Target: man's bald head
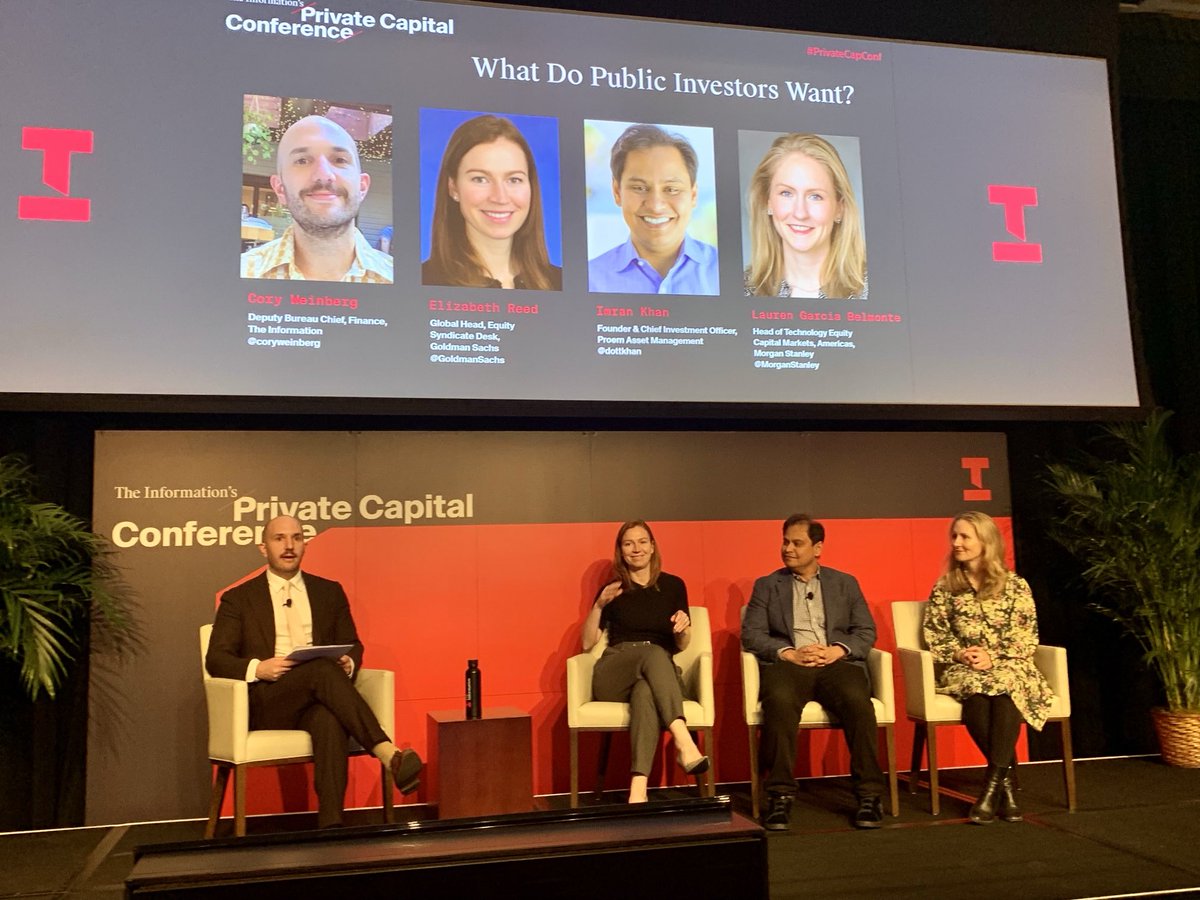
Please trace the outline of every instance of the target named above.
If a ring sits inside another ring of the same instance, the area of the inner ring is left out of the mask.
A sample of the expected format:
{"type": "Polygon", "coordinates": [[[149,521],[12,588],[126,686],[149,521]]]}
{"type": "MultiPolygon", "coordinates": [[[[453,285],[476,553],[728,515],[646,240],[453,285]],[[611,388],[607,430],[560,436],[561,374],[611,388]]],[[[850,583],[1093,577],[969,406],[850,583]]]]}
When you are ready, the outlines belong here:
{"type": "Polygon", "coordinates": [[[326,144],[351,156],[354,165],[360,167],[360,163],[356,143],[349,133],[338,123],[324,116],[311,115],[299,119],[286,129],[280,140],[276,154],[277,173],[281,174],[285,160],[294,153],[311,147],[316,144],[326,144]]]}
{"type": "Polygon", "coordinates": [[[299,571],[305,550],[305,538],[301,523],[293,516],[278,516],[268,522],[263,531],[263,542],[260,546],[260,550],[266,559],[270,570],[284,579],[291,579],[299,571]]]}
{"type": "Polygon", "coordinates": [[[362,171],[357,147],[354,140],[342,126],[324,116],[312,115],[296,121],[284,133],[278,145],[275,175],[271,176],[272,187],[299,227],[313,237],[338,237],[349,229],[369,188],[370,176],[362,171]]]}

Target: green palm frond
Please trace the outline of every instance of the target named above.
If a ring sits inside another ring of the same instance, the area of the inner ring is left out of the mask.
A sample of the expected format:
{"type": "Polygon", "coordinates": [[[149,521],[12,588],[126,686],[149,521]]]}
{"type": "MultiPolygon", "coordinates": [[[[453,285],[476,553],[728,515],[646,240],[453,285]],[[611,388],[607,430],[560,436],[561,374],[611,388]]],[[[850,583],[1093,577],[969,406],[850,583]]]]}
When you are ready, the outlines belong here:
{"type": "Polygon", "coordinates": [[[84,521],[54,504],[38,501],[33,494],[33,479],[27,464],[14,455],[0,457],[0,657],[16,663],[24,689],[34,699],[43,691],[53,698],[89,634],[116,649],[136,647],[138,633],[131,606],[103,538],[91,532],[84,521]]]}
{"type": "Polygon", "coordinates": [[[1069,463],[1050,464],[1045,482],[1059,501],[1059,513],[1050,535],[1084,566],[1082,576],[1091,593],[1095,609],[1120,624],[1142,647],[1144,659],[1161,679],[1170,709],[1200,709],[1200,454],[1175,456],[1165,438],[1170,412],[1155,411],[1144,424],[1124,423],[1109,427],[1117,451],[1108,457],[1088,453],[1069,463]]]}

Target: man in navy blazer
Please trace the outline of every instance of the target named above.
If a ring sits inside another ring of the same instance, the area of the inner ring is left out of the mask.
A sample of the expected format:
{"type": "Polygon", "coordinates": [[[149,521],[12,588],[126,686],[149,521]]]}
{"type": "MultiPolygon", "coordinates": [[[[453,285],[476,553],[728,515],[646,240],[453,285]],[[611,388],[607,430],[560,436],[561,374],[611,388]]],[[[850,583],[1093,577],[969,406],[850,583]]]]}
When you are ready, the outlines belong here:
{"type": "Polygon", "coordinates": [[[819,564],[825,534],[824,527],[806,514],[794,514],[784,522],[781,554],[785,568],[756,580],[742,626],[742,646],[759,659],[763,726],[760,768],[768,772],[764,785],[769,799],[763,823],[768,830],[787,830],[796,789],[794,774],[798,725],[805,704],[814,699],[832,712],[841,723],[851,754],[851,774],[859,804],[853,823],[862,829],[882,826],[883,775],[877,757],[877,728],[865,660],[876,639],[876,626],[855,577],[819,564]]]}
{"type": "Polygon", "coordinates": [[[301,729],[309,732],[313,742],[314,786],[318,799],[318,826],[327,827],[341,824],[347,778],[348,735],[389,766],[397,787],[406,794],[417,789],[423,763],[413,749],[397,749],[353,684],[363,653],[345,593],[339,583],[299,571],[306,544],[301,524],[294,517],[280,516],[266,524],[260,549],[269,564],[266,572],[222,594],[205,661],[211,676],[249,681],[249,728],[254,729],[301,729]],[[352,650],[338,659],[320,658],[298,664],[286,658],[296,646],[350,644],[352,650]]]}

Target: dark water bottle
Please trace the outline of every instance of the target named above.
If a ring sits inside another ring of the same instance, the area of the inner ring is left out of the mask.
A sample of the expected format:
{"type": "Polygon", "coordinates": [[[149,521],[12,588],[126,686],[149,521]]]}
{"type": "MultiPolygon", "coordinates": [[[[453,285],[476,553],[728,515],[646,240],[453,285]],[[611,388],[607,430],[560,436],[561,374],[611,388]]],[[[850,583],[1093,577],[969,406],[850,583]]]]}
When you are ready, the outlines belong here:
{"type": "Polygon", "coordinates": [[[476,659],[470,659],[465,674],[465,713],[467,719],[477,719],[481,717],[481,673],[476,659]]]}

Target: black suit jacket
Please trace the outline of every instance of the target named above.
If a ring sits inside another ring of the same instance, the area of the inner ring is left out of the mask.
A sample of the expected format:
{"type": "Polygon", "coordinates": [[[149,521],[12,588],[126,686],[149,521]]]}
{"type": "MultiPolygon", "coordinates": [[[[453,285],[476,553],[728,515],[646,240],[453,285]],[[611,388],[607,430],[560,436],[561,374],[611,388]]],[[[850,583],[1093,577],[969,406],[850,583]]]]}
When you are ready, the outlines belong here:
{"type": "MultiPolygon", "coordinates": [[[[756,580],[744,617],[741,634],[743,648],[757,657],[761,663],[776,663],[780,650],[793,646],[793,630],[794,626],[792,576],[788,569],[784,568],[756,580]]],[[[826,619],[826,640],[828,644],[839,643],[849,648],[848,660],[865,668],[865,660],[876,639],[876,627],[858,582],[853,576],[822,565],[820,569],[821,589],[826,619]]]]}
{"type": "MultiPolygon", "coordinates": [[[[211,676],[244,680],[251,659],[272,659],[275,645],[275,623],[266,571],[258,576],[225,592],[220,599],[206,657],[206,668],[211,676]]],[[[345,593],[338,582],[304,572],[303,578],[312,613],[313,644],[353,644],[349,655],[353,659],[355,677],[361,667],[363,652],[345,593]]]]}

